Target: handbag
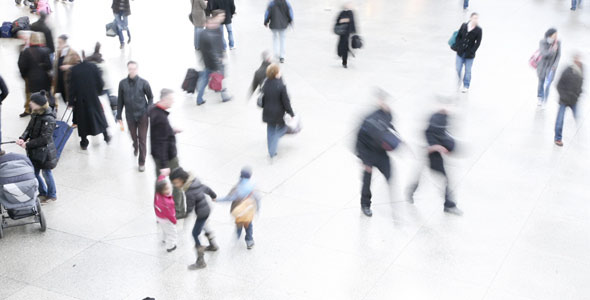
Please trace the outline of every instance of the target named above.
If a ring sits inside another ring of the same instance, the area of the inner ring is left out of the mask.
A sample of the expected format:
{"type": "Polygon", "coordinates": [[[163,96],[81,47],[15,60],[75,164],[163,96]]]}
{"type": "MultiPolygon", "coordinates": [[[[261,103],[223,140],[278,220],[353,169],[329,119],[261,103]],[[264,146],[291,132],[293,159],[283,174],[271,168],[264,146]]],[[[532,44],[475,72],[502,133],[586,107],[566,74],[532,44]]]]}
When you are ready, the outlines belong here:
{"type": "Polygon", "coordinates": [[[114,37],[117,36],[117,30],[114,28],[116,27],[115,22],[111,22],[111,23],[106,24],[105,29],[106,27],[106,35],[110,37],[114,37]]]}
{"type": "Polygon", "coordinates": [[[286,134],[296,134],[300,132],[302,128],[301,123],[299,116],[299,115],[292,117],[291,116],[287,114],[284,118],[285,124],[287,128],[287,130],[286,134]]]}
{"type": "Polygon", "coordinates": [[[217,72],[215,72],[210,75],[209,86],[209,88],[213,90],[218,92],[222,90],[222,82],[224,77],[221,73],[217,72]]]}
{"type": "Polygon", "coordinates": [[[542,58],[540,51],[541,50],[536,50],[530,58],[529,60],[529,64],[532,68],[536,69],[538,65],[542,58]]]}
{"type": "Polygon", "coordinates": [[[453,32],[453,33],[448,41],[448,45],[453,49],[454,45],[456,44],[456,40],[458,35],[458,31],[457,31],[453,32]]]}
{"type": "Polygon", "coordinates": [[[252,199],[252,195],[250,195],[235,205],[231,212],[232,215],[235,219],[235,224],[241,226],[248,227],[252,221],[254,217],[256,210],[256,203],[254,199],[252,199]]]}
{"type": "Polygon", "coordinates": [[[261,85],[260,90],[259,88],[259,93],[257,101],[257,106],[261,108],[263,108],[264,104],[263,103],[264,92],[263,91],[264,84],[266,83],[266,78],[265,78],[261,85]]]}
{"type": "Polygon", "coordinates": [[[359,49],[363,47],[363,43],[361,37],[357,35],[353,35],[351,41],[351,47],[354,49],[359,49]]]}
{"type": "Polygon", "coordinates": [[[344,35],[348,33],[349,23],[336,23],[334,27],[334,33],[338,35],[344,35]]]}

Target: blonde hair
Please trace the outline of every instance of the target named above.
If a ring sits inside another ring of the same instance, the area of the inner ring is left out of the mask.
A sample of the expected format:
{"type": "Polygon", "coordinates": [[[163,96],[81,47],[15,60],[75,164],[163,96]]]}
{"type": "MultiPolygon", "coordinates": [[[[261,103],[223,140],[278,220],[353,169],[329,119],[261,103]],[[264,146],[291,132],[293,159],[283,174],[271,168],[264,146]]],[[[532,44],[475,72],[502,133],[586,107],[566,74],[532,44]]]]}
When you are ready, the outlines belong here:
{"type": "Polygon", "coordinates": [[[274,63],[268,66],[266,71],[266,75],[269,80],[275,79],[279,73],[280,72],[280,68],[278,64],[274,63]]]}
{"type": "Polygon", "coordinates": [[[30,40],[30,44],[33,45],[45,45],[45,37],[42,33],[38,32],[33,32],[31,35],[30,40]]]}

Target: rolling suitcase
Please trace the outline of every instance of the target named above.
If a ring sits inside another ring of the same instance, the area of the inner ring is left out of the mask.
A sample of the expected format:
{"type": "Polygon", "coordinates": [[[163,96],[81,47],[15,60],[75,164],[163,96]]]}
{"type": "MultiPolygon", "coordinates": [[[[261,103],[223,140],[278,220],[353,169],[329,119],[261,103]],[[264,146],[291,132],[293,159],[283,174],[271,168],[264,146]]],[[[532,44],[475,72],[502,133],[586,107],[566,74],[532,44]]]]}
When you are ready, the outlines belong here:
{"type": "Polygon", "coordinates": [[[73,108],[71,111],[66,121],[63,120],[68,110],[67,107],[62,117],[59,121],[56,121],[56,127],[54,131],[53,136],[54,143],[56,147],[57,153],[57,158],[59,159],[64,148],[73,131],[73,127],[69,126],[68,124],[73,112],[73,108]]]}
{"type": "Polygon", "coordinates": [[[199,76],[198,71],[192,68],[189,68],[182,84],[182,89],[188,93],[193,93],[196,89],[198,78],[199,76]]]}

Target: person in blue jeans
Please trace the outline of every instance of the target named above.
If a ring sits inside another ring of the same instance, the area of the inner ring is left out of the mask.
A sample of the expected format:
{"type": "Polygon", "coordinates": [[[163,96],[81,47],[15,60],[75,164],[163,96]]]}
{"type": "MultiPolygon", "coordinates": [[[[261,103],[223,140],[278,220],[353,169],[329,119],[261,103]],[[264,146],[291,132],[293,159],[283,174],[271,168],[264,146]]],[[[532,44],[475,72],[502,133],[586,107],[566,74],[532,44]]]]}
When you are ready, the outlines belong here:
{"type": "Polygon", "coordinates": [[[450,47],[457,52],[456,61],[456,66],[459,82],[463,81],[463,87],[461,91],[465,93],[469,90],[471,79],[471,71],[476,52],[481,44],[482,36],[482,30],[478,25],[478,13],[472,13],[469,21],[462,24],[458,31],[455,44],[450,47]],[[463,78],[462,77],[462,71],[464,65],[465,71],[463,78]]]}
{"type": "Polygon", "coordinates": [[[224,24],[228,34],[228,38],[230,50],[232,50],[235,48],[234,43],[233,31],[232,26],[232,19],[235,14],[235,7],[234,0],[215,0],[212,6],[213,10],[221,10],[225,12],[225,17],[220,27],[221,33],[222,34],[223,48],[225,51],[227,48],[227,43],[224,36],[223,28],[224,24]]]}
{"type": "Polygon", "coordinates": [[[265,13],[264,22],[265,26],[271,29],[273,36],[273,44],[275,57],[279,58],[280,62],[284,64],[285,56],[285,32],[289,25],[292,25],[294,15],[293,14],[293,10],[288,0],[271,0],[265,13]]]}
{"type": "Polygon", "coordinates": [[[112,8],[115,19],[115,22],[117,26],[117,33],[119,38],[120,44],[120,48],[123,49],[125,44],[123,34],[123,30],[127,31],[128,40],[127,43],[129,44],[131,39],[130,32],[128,26],[128,17],[131,13],[129,0],[113,0],[111,8],[112,8]]]}
{"type": "Polygon", "coordinates": [[[571,10],[574,11],[579,7],[581,7],[581,4],[582,0],[572,0],[571,3],[571,10]]]}
{"type": "Polygon", "coordinates": [[[546,31],[545,36],[546,37],[539,42],[539,51],[541,58],[537,65],[537,73],[539,81],[538,88],[538,106],[544,108],[548,98],[550,89],[552,83],[560,60],[561,52],[561,44],[558,38],[557,30],[555,28],[551,28],[546,31]]]}
{"type": "MultiPolygon", "coordinates": [[[[463,9],[467,9],[469,5],[469,0],[464,0],[463,5],[463,9]]],[[[572,0],[574,1],[576,0],[572,0]]]]}
{"type": "Polygon", "coordinates": [[[563,125],[566,108],[569,107],[572,111],[574,118],[576,118],[577,114],[576,108],[579,97],[582,92],[583,80],[583,65],[581,61],[581,57],[579,54],[575,54],[573,60],[573,64],[564,70],[557,85],[557,89],[560,97],[559,104],[559,108],[556,120],[554,141],[557,146],[563,146],[562,137],[563,125]]]}

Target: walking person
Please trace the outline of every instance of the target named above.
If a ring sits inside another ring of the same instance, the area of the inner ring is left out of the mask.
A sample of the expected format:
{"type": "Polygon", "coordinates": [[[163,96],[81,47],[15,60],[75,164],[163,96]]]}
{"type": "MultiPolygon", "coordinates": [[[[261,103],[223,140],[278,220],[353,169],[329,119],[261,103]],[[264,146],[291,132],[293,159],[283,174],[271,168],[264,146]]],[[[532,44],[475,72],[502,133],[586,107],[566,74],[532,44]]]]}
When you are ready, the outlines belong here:
{"type": "Polygon", "coordinates": [[[82,61],[78,53],[68,45],[68,35],[61,35],[58,37],[57,48],[57,54],[56,52],[57,59],[54,60],[53,65],[53,73],[54,75],[52,83],[53,91],[53,95],[59,94],[65,103],[68,104],[70,100],[69,98],[71,77],[71,72],[70,68],[82,61]]]}
{"type": "Polygon", "coordinates": [[[262,116],[263,122],[267,124],[267,142],[268,150],[271,162],[277,154],[278,143],[280,138],[287,133],[288,128],[287,127],[284,120],[285,114],[289,114],[291,117],[295,117],[287,91],[287,89],[281,78],[282,76],[279,65],[275,64],[271,64],[266,70],[267,79],[262,89],[263,94],[262,101],[262,105],[263,111],[262,116]]]}
{"type": "Polygon", "coordinates": [[[156,185],[156,190],[154,202],[154,207],[157,220],[161,227],[163,232],[164,240],[163,240],[166,245],[166,251],[171,252],[176,249],[177,237],[176,223],[177,223],[174,200],[172,194],[172,188],[169,181],[167,180],[165,176],[160,176],[156,185]]]}
{"type": "Polygon", "coordinates": [[[127,33],[128,38],[127,43],[128,45],[131,40],[130,31],[128,27],[128,17],[131,13],[129,0],[113,0],[111,8],[112,8],[115,19],[115,22],[117,26],[117,33],[119,38],[120,44],[120,49],[123,49],[125,45],[123,34],[124,29],[127,33]]]}
{"type": "Polygon", "coordinates": [[[268,67],[272,62],[271,60],[272,58],[268,51],[264,51],[261,56],[262,58],[262,62],[260,66],[255,72],[251,85],[249,93],[249,97],[253,96],[252,95],[257,89],[262,88],[263,83],[266,79],[266,71],[268,67]]]}
{"type": "Polygon", "coordinates": [[[274,55],[279,59],[281,63],[284,63],[285,57],[285,32],[289,25],[292,25],[293,19],[293,11],[290,3],[286,0],[271,0],[265,13],[264,25],[270,28],[273,34],[274,55]]]}
{"type": "Polygon", "coordinates": [[[170,179],[175,187],[184,190],[187,199],[186,203],[188,212],[194,210],[197,217],[192,232],[195,243],[195,247],[197,251],[197,258],[196,262],[188,267],[190,271],[207,267],[203,256],[205,251],[217,251],[218,247],[216,243],[212,232],[205,227],[210,214],[211,209],[205,195],[209,195],[214,202],[217,197],[216,193],[209,187],[201,182],[191,174],[179,167],[173,170],[170,174],[170,179]],[[199,240],[199,236],[204,229],[205,234],[209,241],[209,247],[202,246],[199,240]]]}
{"type": "Polygon", "coordinates": [[[466,10],[468,9],[469,5],[469,0],[463,0],[463,9],[466,10]]]}
{"type": "MultiPolygon", "coordinates": [[[[425,132],[425,136],[429,146],[428,149],[428,158],[430,169],[444,177],[445,187],[445,193],[444,212],[457,215],[461,215],[464,213],[459,209],[458,209],[454,200],[452,192],[450,188],[449,179],[444,166],[443,154],[451,153],[455,147],[455,139],[447,132],[448,120],[448,114],[446,110],[440,110],[431,116],[428,127],[425,132]]],[[[414,203],[413,196],[419,185],[419,176],[418,179],[409,189],[409,196],[408,200],[410,203],[414,203]]]]}
{"type": "Polygon", "coordinates": [[[237,14],[236,13],[234,0],[213,0],[213,11],[218,9],[223,10],[225,14],[225,18],[222,23],[221,27],[221,31],[223,44],[223,50],[227,50],[227,43],[224,36],[223,29],[224,25],[226,29],[228,34],[229,48],[231,50],[235,49],[235,45],[233,33],[232,22],[233,15],[237,14]]]}
{"type": "Polygon", "coordinates": [[[111,139],[107,132],[108,126],[102,105],[99,99],[99,95],[102,94],[104,83],[102,77],[98,68],[95,64],[88,61],[84,61],[71,68],[70,101],[68,104],[73,110],[73,123],[76,124],[78,133],[81,139],[80,146],[82,150],[87,150],[89,143],[88,136],[94,136],[102,134],[106,143],[110,143],[111,139]]]}
{"type": "Polygon", "coordinates": [[[466,23],[463,23],[459,29],[457,34],[456,41],[452,48],[457,53],[456,60],[456,68],[459,80],[459,85],[463,80],[463,85],[461,92],[465,93],[469,91],[471,79],[471,71],[476,53],[481,44],[482,38],[482,30],[478,24],[479,15],[475,12],[471,14],[470,20],[466,23]],[[464,75],[462,78],[462,72],[463,66],[465,69],[464,75]]]}
{"type": "Polygon", "coordinates": [[[557,90],[559,94],[559,108],[556,120],[554,141],[557,146],[563,146],[562,135],[565,111],[569,106],[575,119],[577,116],[577,103],[582,92],[583,80],[584,80],[583,71],[583,66],[580,54],[575,54],[573,58],[573,64],[567,67],[563,72],[557,86],[557,90]]]}
{"type": "MultiPolygon", "coordinates": [[[[0,148],[1,146],[2,139],[1,124],[1,118],[2,104],[3,102],[7,97],[9,93],[9,91],[1,75],[0,78],[0,148]]],[[[5,151],[0,149],[0,156],[5,154],[5,151]]]]}
{"type": "Polygon", "coordinates": [[[127,65],[128,71],[128,77],[120,81],[118,89],[117,120],[121,127],[123,126],[122,115],[123,109],[125,109],[125,116],[128,128],[133,142],[134,156],[138,156],[139,172],[145,172],[146,146],[146,140],[149,123],[148,112],[148,108],[152,106],[153,102],[153,96],[150,85],[148,81],[138,76],[138,64],[134,61],[129,61],[127,65]]]}
{"type": "Polygon", "coordinates": [[[100,52],[101,45],[98,41],[95,45],[93,54],[87,57],[85,55],[84,51],[82,51],[83,59],[94,64],[98,67],[102,79],[104,83],[103,90],[100,95],[106,95],[110,97],[112,88],[110,79],[108,75],[108,70],[100,52]]]}
{"type": "Polygon", "coordinates": [[[206,0],[191,0],[191,21],[194,27],[194,46],[197,51],[200,49],[199,44],[200,33],[205,29],[206,17],[206,12],[207,6],[209,2],[215,0],[204,1],[206,0]]]}
{"type": "Polygon", "coordinates": [[[56,185],[51,170],[57,166],[57,151],[53,139],[53,134],[56,125],[55,118],[48,102],[46,92],[44,90],[32,94],[30,103],[32,116],[26,129],[16,143],[27,151],[27,155],[33,164],[36,177],[39,184],[39,197],[43,204],[49,201],[57,201],[57,196],[56,185]]]}
{"type": "Polygon", "coordinates": [[[538,106],[545,107],[549,94],[550,88],[558,66],[561,55],[561,43],[558,39],[557,29],[551,28],[546,31],[545,36],[546,37],[539,42],[539,51],[541,58],[537,65],[537,74],[539,79],[538,88],[538,106]]]}
{"type": "MultiPolygon", "coordinates": [[[[220,28],[220,24],[225,18],[225,13],[220,10],[215,10],[212,17],[207,18],[205,31],[200,35],[200,49],[205,68],[199,75],[197,86],[198,91],[197,100],[197,105],[199,106],[206,103],[203,96],[209,82],[210,76],[214,73],[224,74],[224,66],[223,61],[224,57],[223,50],[222,34],[220,28]]],[[[226,102],[232,100],[224,86],[220,91],[222,102],[226,102]]]]}
{"type": "Polygon", "coordinates": [[[25,82],[26,95],[25,110],[19,117],[25,117],[31,115],[30,104],[29,106],[31,94],[42,90],[49,91],[51,86],[51,79],[48,72],[51,70],[51,63],[48,49],[44,45],[44,37],[42,33],[37,32],[33,32],[30,39],[30,46],[26,48],[19,54],[18,65],[20,73],[25,82]]]}
{"type": "Polygon", "coordinates": [[[337,52],[338,56],[342,58],[342,64],[344,68],[347,68],[348,54],[350,51],[349,44],[350,46],[350,35],[356,33],[356,28],[354,18],[354,14],[352,10],[352,3],[347,2],[338,16],[336,22],[336,28],[340,28],[338,30],[339,39],[337,48],[337,52]]]}
{"type": "Polygon", "coordinates": [[[50,53],[51,62],[53,62],[55,51],[53,36],[51,29],[48,27],[46,23],[47,13],[43,12],[40,12],[40,18],[35,22],[31,24],[31,30],[34,31],[43,33],[43,34],[45,38],[45,46],[49,49],[50,53]]]}

